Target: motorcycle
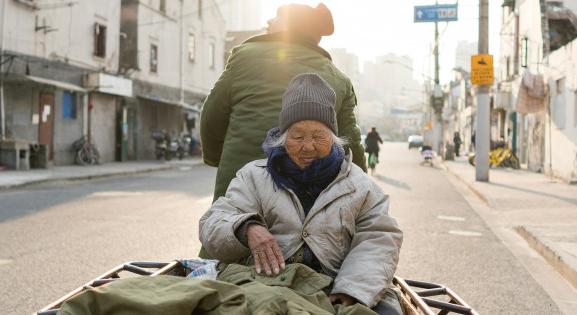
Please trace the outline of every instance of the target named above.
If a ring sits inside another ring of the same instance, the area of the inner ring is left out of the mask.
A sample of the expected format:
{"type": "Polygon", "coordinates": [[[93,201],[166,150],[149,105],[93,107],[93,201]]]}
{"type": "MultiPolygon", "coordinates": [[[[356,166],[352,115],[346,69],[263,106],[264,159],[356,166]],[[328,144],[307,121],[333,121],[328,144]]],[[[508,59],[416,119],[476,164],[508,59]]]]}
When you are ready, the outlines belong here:
{"type": "MultiPolygon", "coordinates": [[[[504,167],[502,168],[510,167],[514,169],[520,169],[520,161],[516,156],[511,149],[507,148],[505,144],[501,143],[498,143],[492,147],[494,147],[489,154],[489,161],[490,167],[504,167]]],[[[475,154],[470,154],[468,160],[469,164],[475,167],[476,161],[475,154]]]]}
{"type": "Polygon", "coordinates": [[[172,158],[178,156],[180,159],[184,155],[179,153],[179,149],[180,145],[178,140],[171,137],[166,131],[162,130],[152,131],[152,138],[155,142],[155,156],[157,160],[163,159],[167,160],[171,160],[172,158]]]}
{"type": "Polygon", "coordinates": [[[432,147],[427,145],[422,145],[424,146],[421,146],[419,150],[420,150],[423,161],[419,164],[424,165],[428,165],[432,167],[433,166],[434,152],[432,149],[432,147]]]}
{"type": "Polygon", "coordinates": [[[188,135],[184,135],[176,142],[178,143],[177,154],[179,160],[182,160],[186,154],[192,155],[190,153],[191,137],[188,135]]]}

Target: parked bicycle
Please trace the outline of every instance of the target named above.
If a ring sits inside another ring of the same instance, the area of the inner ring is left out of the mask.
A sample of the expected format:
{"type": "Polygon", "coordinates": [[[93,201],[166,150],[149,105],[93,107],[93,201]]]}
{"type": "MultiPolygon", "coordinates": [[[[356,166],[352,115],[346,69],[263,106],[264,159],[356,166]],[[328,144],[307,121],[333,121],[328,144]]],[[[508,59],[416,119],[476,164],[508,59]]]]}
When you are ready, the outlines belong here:
{"type": "Polygon", "coordinates": [[[95,144],[90,141],[87,136],[82,136],[81,138],[75,141],[72,145],[73,151],[75,155],[75,163],[79,165],[94,165],[99,164],[100,160],[100,155],[98,150],[95,144]]]}

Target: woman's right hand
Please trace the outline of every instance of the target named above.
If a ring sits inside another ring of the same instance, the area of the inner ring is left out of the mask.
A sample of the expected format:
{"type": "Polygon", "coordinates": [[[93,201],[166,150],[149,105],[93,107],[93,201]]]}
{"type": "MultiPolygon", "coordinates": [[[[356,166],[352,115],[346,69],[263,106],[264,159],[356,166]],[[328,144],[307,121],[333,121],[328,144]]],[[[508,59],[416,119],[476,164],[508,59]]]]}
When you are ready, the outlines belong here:
{"type": "Polygon", "coordinates": [[[281,270],[284,270],[285,264],[282,252],[274,236],[263,226],[256,224],[250,224],[247,228],[246,233],[248,244],[254,258],[256,272],[260,273],[263,268],[267,275],[275,274],[279,274],[281,270]]]}

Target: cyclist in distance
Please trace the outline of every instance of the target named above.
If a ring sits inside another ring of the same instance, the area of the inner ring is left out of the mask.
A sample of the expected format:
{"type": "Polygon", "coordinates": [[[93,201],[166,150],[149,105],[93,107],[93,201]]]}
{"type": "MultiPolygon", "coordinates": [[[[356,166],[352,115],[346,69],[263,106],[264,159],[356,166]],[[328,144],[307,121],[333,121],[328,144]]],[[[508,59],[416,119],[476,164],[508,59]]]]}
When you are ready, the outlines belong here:
{"type": "Polygon", "coordinates": [[[370,132],[367,135],[365,141],[366,148],[366,152],[370,155],[372,154],[376,157],[375,162],[378,163],[378,157],[380,148],[379,147],[379,143],[383,144],[383,142],[379,134],[376,130],[376,127],[372,127],[370,132]]]}

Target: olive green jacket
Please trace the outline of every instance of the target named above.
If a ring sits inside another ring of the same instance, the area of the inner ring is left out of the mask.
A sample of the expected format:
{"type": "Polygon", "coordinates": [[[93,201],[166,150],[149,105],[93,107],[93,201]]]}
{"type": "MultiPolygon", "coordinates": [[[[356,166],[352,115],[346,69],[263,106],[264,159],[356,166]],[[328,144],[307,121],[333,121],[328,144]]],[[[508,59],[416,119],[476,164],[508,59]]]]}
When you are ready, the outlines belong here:
{"type": "Polygon", "coordinates": [[[257,36],[234,48],[225,69],[209,94],[203,106],[200,131],[204,161],[207,165],[218,167],[215,187],[214,200],[225,194],[227,187],[239,169],[249,162],[265,157],[261,145],[268,130],[278,125],[278,118],[281,108],[281,98],[288,84],[293,77],[302,73],[318,73],[336,92],[336,110],[339,136],[349,139],[354,158],[354,163],[366,170],[364,153],[354,111],[356,104],[356,96],[350,79],[333,64],[329,54],[317,45],[290,33],[278,33],[257,36]]]}

